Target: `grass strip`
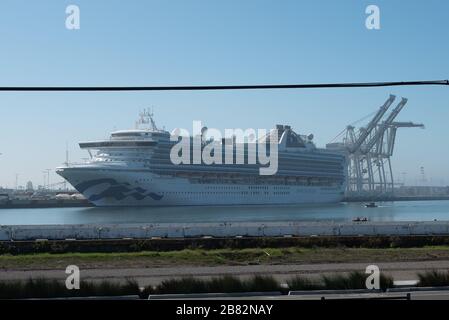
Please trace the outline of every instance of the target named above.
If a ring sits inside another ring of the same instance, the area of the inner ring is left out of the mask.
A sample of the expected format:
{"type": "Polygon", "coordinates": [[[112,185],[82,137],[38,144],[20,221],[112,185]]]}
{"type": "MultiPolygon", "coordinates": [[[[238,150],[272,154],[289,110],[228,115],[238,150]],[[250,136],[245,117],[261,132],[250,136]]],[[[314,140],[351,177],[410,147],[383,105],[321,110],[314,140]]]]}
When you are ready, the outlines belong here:
{"type": "Polygon", "coordinates": [[[0,269],[11,270],[62,269],[71,264],[75,264],[82,268],[140,268],[181,265],[190,266],[248,265],[253,264],[290,264],[313,263],[376,262],[413,261],[438,260],[449,260],[449,246],[437,246],[435,247],[409,248],[389,248],[385,249],[359,248],[301,248],[297,247],[281,248],[216,249],[187,249],[176,251],[150,251],[123,253],[72,253],[54,254],[48,253],[13,255],[8,254],[0,255],[0,269]]]}

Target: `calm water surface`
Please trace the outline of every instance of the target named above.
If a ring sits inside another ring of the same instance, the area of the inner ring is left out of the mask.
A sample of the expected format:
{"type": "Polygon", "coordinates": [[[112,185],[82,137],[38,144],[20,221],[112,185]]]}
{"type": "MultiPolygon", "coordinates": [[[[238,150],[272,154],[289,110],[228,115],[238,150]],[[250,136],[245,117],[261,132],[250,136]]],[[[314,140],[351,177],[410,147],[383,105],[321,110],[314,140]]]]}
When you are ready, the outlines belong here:
{"type": "Polygon", "coordinates": [[[0,225],[29,224],[75,224],[98,223],[176,223],[199,222],[225,222],[250,221],[254,222],[271,221],[349,221],[358,216],[367,217],[372,221],[410,221],[449,220],[449,200],[442,201],[406,201],[378,203],[379,207],[375,208],[366,208],[360,203],[345,203],[329,205],[301,206],[258,206],[236,207],[232,206],[218,207],[175,207],[153,208],[61,208],[39,209],[0,209],[0,225]]]}

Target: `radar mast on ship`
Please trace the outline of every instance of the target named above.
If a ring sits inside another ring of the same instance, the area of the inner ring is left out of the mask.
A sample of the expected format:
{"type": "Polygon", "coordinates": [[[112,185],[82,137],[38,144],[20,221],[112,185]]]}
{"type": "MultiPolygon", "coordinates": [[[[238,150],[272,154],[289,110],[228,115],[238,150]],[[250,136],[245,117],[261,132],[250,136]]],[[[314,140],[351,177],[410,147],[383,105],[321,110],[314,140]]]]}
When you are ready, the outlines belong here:
{"type": "Polygon", "coordinates": [[[162,131],[158,129],[156,124],[153,118],[154,114],[148,107],[147,109],[145,109],[139,113],[139,119],[136,121],[135,126],[136,130],[141,128],[146,129],[153,131],[162,131]]]}

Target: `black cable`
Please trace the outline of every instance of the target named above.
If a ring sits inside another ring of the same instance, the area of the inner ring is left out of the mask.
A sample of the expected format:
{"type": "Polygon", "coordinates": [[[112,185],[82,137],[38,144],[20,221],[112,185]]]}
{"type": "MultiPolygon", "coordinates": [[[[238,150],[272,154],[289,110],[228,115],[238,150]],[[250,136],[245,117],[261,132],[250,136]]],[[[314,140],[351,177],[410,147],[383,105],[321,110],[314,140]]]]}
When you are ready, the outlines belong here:
{"type": "Polygon", "coordinates": [[[248,85],[232,85],[210,86],[82,86],[78,87],[68,86],[46,86],[26,87],[22,86],[0,87],[0,91],[184,91],[207,90],[237,90],[260,89],[297,89],[320,88],[340,88],[363,87],[376,87],[399,86],[410,86],[433,85],[449,85],[449,80],[433,80],[431,81],[414,81],[392,82],[379,82],[357,83],[335,83],[313,84],[302,84],[248,85]]]}

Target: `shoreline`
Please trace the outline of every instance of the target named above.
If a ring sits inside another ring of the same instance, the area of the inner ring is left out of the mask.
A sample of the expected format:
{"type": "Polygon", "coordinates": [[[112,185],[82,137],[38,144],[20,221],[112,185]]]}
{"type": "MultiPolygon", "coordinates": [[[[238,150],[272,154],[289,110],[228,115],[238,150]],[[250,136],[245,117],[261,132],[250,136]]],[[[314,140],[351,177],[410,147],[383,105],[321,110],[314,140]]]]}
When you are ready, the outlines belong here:
{"type": "Polygon", "coordinates": [[[0,202],[0,209],[24,209],[28,208],[32,209],[41,208],[64,208],[91,207],[95,206],[86,200],[75,200],[53,199],[48,200],[9,200],[0,202]]]}
{"type": "MultiPolygon", "coordinates": [[[[0,201],[0,209],[22,209],[31,208],[29,209],[38,208],[62,208],[93,207],[97,207],[87,200],[67,200],[63,199],[33,200],[14,200],[0,201]]],[[[344,198],[342,202],[359,202],[363,203],[368,202],[381,202],[404,201],[440,201],[449,200],[449,196],[395,196],[391,197],[350,197],[344,198]]]]}

